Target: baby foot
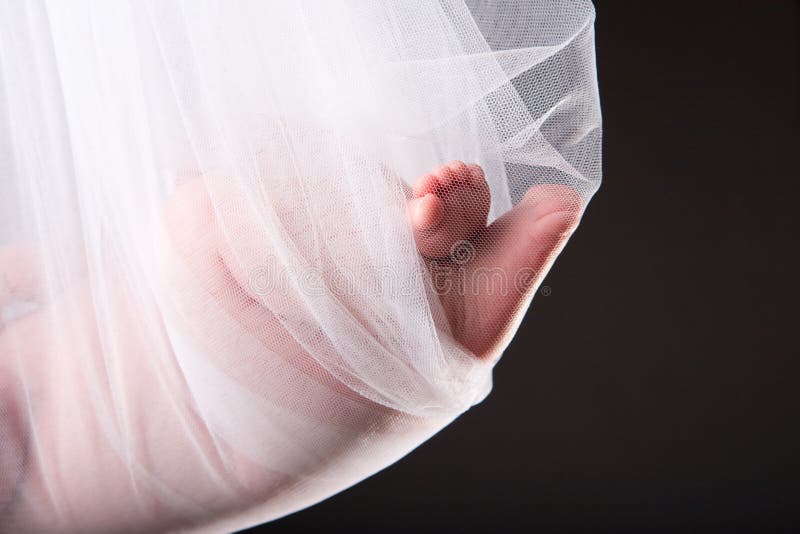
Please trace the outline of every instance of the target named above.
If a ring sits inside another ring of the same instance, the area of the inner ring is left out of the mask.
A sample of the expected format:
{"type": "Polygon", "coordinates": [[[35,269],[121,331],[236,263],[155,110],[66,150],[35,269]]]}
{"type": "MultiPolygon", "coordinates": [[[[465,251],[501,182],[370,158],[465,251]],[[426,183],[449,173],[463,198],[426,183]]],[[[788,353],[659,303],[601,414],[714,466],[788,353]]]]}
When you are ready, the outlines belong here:
{"type": "Polygon", "coordinates": [[[458,241],[471,240],[474,246],[469,263],[458,262],[461,269],[437,271],[437,280],[444,287],[459,287],[463,291],[443,291],[439,296],[455,338],[480,358],[492,358],[500,354],[517,328],[534,290],[542,280],[556,256],[578,223],[583,205],[580,195],[566,185],[544,184],[532,186],[514,208],[486,227],[490,201],[489,189],[481,166],[453,161],[419,178],[413,189],[413,197],[408,206],[418,251],[428,259],[450,257],[458,241]],[[486,277],[485,273],[500,273],[503,275],[486,277]],[[447,283],[440,276],[452,277],[447,283]]]}
{"type": "Polygon", "coordinates": [[[454,160],[419,178],[413,188],[413,198],[409,204],[410,216],[418,249],[423,256],[434,258],[447,257],[456,243],[470,238],[485,227],[490,205],[490,194],[483,170],[479,165],[454,160]]]}

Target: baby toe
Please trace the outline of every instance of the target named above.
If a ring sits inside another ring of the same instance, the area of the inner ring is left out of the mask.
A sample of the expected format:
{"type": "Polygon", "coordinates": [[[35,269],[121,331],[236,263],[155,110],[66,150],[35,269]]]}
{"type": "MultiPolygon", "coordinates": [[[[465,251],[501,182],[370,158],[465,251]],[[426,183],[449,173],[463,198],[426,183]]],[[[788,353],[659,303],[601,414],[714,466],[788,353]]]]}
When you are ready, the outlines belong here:
{"type": "Polygon", "coordinates": [[[422,197],[413,199],[410,202],[409,208],[411,220],[415,230],[420,231],[432,230],[440,221],[443,213],[443,204],[440,198],[430,192],[422,197]]]}
{"type": "Polygon", "coordinates": [[[470,184],[472,179],[470,170],[467,164],[459,160],[454,160],[449,162],[445,166],[446,171],[451,183],[459,183],[470,184]]]}
{"type": "Polygon", "coordinates": [[[479,185],[485,183],[485,174],[481,166],[473,163],[474,164],[466,164],[469,173],[468,180],[471,185],[479,185]]]}
{"type": "Polygon", "coordinates": [[[415,197],[420,198],[428,194],[436,194],[442,187],[438,176],[433,173],[429,173],[420,177],[413,186],[412,190],[415,197]]]}

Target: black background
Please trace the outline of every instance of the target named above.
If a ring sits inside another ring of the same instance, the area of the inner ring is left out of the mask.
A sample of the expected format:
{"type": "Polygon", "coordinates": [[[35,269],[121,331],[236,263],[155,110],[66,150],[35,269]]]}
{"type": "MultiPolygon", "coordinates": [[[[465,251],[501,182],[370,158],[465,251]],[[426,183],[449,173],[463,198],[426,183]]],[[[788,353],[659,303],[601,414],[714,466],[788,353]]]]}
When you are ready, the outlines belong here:
{"type": "Polygon", "coordinates": [[[798,3],[790,1],[621,1],[597,2],[597,56],[604,121],[604,182],[577,232],[545,282],[552,294],[537,296],[523,326],[495,372],[495,389],[488,399],[397,464],[323,503],[258,529],[267,532],[334,531],[366,532],[647,531],[764,531],[800,528],[800,461],[797,326],[796,214],[798,171],[798,3]]]}

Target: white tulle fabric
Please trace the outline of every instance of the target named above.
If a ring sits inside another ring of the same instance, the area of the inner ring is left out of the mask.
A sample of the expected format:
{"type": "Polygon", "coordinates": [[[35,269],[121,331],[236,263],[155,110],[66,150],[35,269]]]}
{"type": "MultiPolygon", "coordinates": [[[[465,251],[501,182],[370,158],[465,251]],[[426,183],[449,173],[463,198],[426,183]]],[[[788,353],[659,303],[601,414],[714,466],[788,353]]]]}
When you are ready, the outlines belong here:
{"type": "Polygon", "coordinates": [[[593,50],[593,7],[587,1],[240,1],[0,1],[0,521],[0,531],[118,532],[194,529],[231,530],[273,519],[318,502],[396,461],[488,394],[495,357],[478,357],[455,337],[427,267],[417,250],[405,207],[410,183],[435,166],[454,159],[481,164],[491,191],[490,223],[509,211],[534,184],[562,184],[588,202],[600,181],[600,119],[593,50]]]}

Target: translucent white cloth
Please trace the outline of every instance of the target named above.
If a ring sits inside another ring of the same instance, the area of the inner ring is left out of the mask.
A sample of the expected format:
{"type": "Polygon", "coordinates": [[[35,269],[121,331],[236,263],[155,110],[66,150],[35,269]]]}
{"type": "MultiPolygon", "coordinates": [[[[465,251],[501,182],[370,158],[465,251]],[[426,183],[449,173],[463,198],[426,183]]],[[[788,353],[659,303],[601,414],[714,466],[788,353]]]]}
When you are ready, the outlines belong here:
{"type": "Polygon", "coordinates": [[[0,531],[110,532],[191,529],[232,530],[276,518],[327,498],[399,459],[490,392],[491,371],[574,221],[551,235],[536,225],[546,204],[578,216],[600,182],[600,118],[593,49],[593,8],[588,1],[300,1],[0,1],[0,466],[0,531]],[[419,242],[426,237],[410,223],[409,201],[425,197],[410,187],[422,176],[452,159],[470,163],[487,182],[491,200],[486,219],[480,184],[446,204],[445,221],[460,237],[445,252],[419,242]],[[540,234],[544,242],[526,264],[498,261],[540,234]]]}

